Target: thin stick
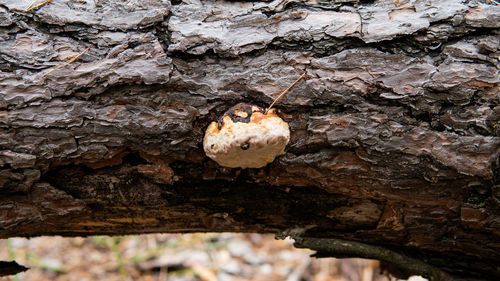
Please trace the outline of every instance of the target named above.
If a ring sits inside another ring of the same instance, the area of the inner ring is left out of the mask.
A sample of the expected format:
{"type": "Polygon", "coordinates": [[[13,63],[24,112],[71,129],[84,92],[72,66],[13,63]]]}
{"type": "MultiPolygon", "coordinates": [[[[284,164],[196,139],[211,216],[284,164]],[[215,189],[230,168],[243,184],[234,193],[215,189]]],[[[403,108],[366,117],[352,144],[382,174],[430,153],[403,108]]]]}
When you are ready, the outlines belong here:
{"type": "Polygon", "coordinates": [[[268,112],[279,99],[286,93],[300,80],[305,76],[306,72],[305,72],[294,82],[285,90],[280,94],[266,110],[264,114],[266,115],[268,112]]]}
{"type": "Polygon", "coordinates": [[[76,60],[88,50],[90,49],[88,48],[82,52],[74,57],[63,64],[55,68],[50,70],[42,75],[42,77],[43,77],[49,74],[54,71],[59,69],[75,61],[76,60]]]}
{"type": "Polygon", "coordinates": [[[46,4],[47,3],[51,2],[53,0],[47,0],[35,6],[31,7],[36,1],[30,5],[30,9],[29,7],[26,11],[25,9],[25,12],[28,12],[41,6],[46,4]]]}
{"type": "Polygon", "coordinates": [[[25,9],[25,12],[27,12],[31,10],[30,8],[37,2],[39,1],[37,0],[33,0],[35,1],[32,1],[30,5],[25,9]]]}
{"type": "Polygon", "coordinates": [[[407,256],[407,255],[384,247],[339,239],[314,238],[306,237],[292,237],[295,241],[293,245],[297,248],[307,248],[317,251],[316,256],[319,257],[359,257],[369,259],[377,259],[402,270],[402,272],[411,275],[426,275],[429,280],[434,281],[440,281],[449,280],[443,271],[418,259],[407,256]]]}
{"type": "Polygon", "coordinates": [[[492,2],[498,5],[500,5],[500,3],[494,0],[489,0],[492,2]]]}

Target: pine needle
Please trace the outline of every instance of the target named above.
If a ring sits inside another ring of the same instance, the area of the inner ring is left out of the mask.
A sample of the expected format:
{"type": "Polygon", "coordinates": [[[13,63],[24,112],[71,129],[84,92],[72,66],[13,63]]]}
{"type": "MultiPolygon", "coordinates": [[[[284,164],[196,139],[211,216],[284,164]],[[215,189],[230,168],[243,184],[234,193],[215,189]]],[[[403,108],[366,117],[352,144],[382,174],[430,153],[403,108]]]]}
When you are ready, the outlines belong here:
{"type": "Polygon", "coordinates": [[[25,12],[27,12],[31,10],[30,8],[37,2],[39,1],[37,0],[33,0],[35,1],[32,1],[30,5],[25,9],[25,12]]]}
{"type": "Polygon", "coordinates": [[[76,60],[87,51],[90,49],[88,48],[82,52],[69,60],[63,64],[55,68],[50,70],[42,75],[42,77],[43,77],[51,73],[52,72],[57,70],[75,61],[76,60]]]}
{"type": "Polygon", "coordinates": [[[28,12],[39,7],[48,3],[52,1],[53,0],[47,0],[35,6],[31,6],[33,5],[39,0],[36,0],[31,3],[32,4],[28,7],[29,8],[24,11],[27,12],[28,12]]]}
{"type": "Polygon", "coordinates": [[[294,82],[285,90],[280,94],[266,110],[264,114],[266,115],[268,112],[277,101],[286,93],[300,80],[305,76],[306,72],[305,72],[294,82]]]}

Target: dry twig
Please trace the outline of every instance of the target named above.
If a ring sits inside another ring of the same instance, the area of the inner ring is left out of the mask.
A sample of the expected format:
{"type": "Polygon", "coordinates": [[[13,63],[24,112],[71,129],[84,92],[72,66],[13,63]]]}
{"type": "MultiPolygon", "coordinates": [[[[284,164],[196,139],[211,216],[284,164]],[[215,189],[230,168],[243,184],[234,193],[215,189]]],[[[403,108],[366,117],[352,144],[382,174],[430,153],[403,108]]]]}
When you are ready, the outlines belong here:
{"type": "Polygon", "coordinates": [[[384,247],[339,239],[335,239],[303,237],[292,237],[295,241],[294,246],[297,248],[307,248],[318,251],[314,256],[319,257],[339,257],[343,258],[352,257],[359,257],[369,259],[377,259],[390,265],[396,268],[406,275],[421,275],[432,281],[443,281],[447,278],[443,272],[437,268],[422,261],[384,247]]]}

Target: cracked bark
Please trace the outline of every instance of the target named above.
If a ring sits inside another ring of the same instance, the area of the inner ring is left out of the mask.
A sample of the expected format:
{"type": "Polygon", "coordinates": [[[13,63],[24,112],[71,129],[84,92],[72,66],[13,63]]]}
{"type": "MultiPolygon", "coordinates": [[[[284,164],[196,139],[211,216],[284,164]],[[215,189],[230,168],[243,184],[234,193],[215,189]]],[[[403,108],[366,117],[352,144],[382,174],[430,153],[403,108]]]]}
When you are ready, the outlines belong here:
{"type": "Polygon", "coordinates": [[[162,232],[220,231],[283,232],[299,228],[302,237],[335,238],[381,246],[420,259],[455,278],[499,279],[500,275],[500,107],[499,86],[500,7],[485,1],[430,0],[420,1],[292,1],[253,2],[197,1],[171,2],[159,0],[121,1],[55,1],[26,14],[23,1],[0,0],[0,221],[0,239],[15,236],[116,234],[162,232]],[[227,169],[204,157],[201,144],[205,127],[236,102],[249,102],[264,107],[306,69],[308,79],[300,82],[277,106],[291,128],[291,140],[285,154],[263,169],[227,169]],[[74,63],[42,78],[41,74],[87,48],[91,48],[74,63]]]}

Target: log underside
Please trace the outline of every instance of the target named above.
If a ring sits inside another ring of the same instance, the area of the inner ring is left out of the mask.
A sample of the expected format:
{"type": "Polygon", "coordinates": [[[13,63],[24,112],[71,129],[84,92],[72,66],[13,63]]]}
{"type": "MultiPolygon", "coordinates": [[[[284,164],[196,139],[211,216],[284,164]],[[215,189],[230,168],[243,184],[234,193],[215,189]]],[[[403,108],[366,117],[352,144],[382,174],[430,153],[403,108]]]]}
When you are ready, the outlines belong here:
{"type": "Polygon", "coordinates": [[[26,5],[18,0],[0,0],[0,238],[45,235],[78,235],[213,231],[293,233],[301,237],[336,238],[379,246],[417,258],[455,278],[499,279],[500,275],[500,94],[500,7],[485,1],[330,1],[216,2],[144,0],[91,2],[53,1],[31,12],[24,12],[26,5]],[[285,154],[263,169],[231,169],[222,167],[206,157],[201,147],[205,127],[227,109],[241,101],[265,107],[305,70],[308,74],[276,105],[291,128],[291,139],[285,154]],[[90,49],[75,62],[42,78],[44,72],[86,49],[90,49]]]}

